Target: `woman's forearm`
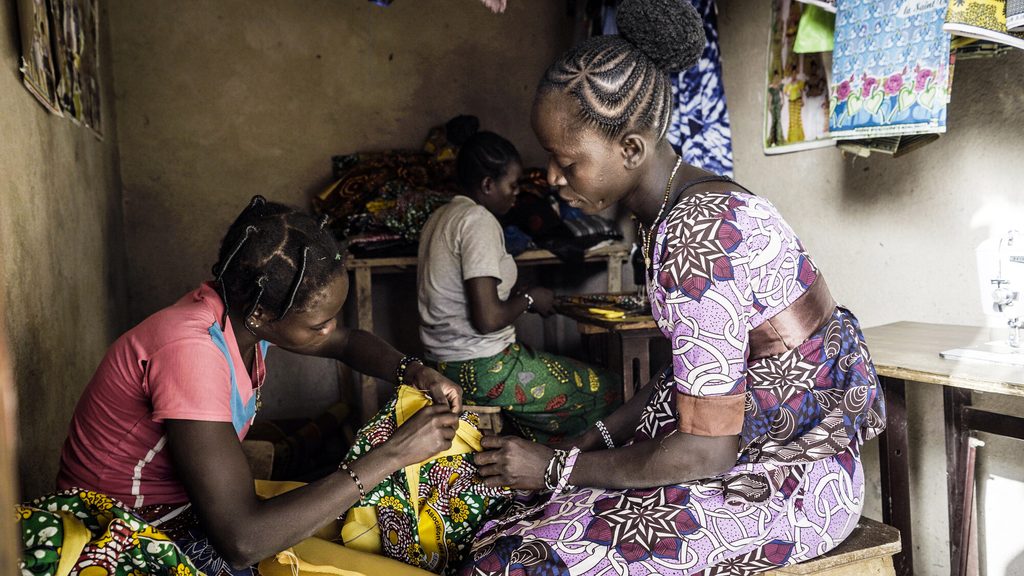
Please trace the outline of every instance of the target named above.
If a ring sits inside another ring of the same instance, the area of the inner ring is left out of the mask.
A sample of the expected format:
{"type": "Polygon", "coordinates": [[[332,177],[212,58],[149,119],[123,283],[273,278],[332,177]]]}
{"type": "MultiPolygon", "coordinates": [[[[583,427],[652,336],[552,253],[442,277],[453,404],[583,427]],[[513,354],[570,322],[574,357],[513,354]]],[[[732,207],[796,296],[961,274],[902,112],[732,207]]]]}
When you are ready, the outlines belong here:
{"type": "Polygon", "coordinates": [[[730,469],[736,462],[738,441],[737,437],[703,437],[675,432],[666,436],[633,444],[622,448],[583,453],[579,455],[568,482],[577,486],[615,489],[644,488],[674,484],[716,476],[730,469]]]}
{"type": "Polygon", "coordinates": [[[509,296],[507,300],[497,300],[475,312],[471,311],[471,322],[476,330],[484,335],[501,330],[511,325],[528,310],[528,302],[522,294],[514,294],[509,296]]]}
{"type": "Polygon", "coordinates": [[[393,383],[395,379],[395,370],[404,355],[388,343],[375,335],[363,330],[350,330],[345,341],[345,346],[334,355],[335,359],[342,361],[357,372],[393,383]]]}
{"type": "MultiPolygon", "coordinates": [[[[633,439],[643,410],[650,398],[659,375],[654,377],[627,402],[602,420],[616,446],[622,446],[633,439]]],[[[606,447],[606,442],[596,425],[588,428],[586,432],[581,436],[579,444],[583,448],[589,450],[599,450],[606,447]]]]}
{"type": "MultiPolygon", "coordinates": [[[[237,517],[239,525],[235,535],[222,539],[222,544],[226,549],[222,551],[226,559],[238,568],[252,565],[311,536],[335,518],[340,516],[359,501],[360,493],[355,481],[345,470],[339,470],[304,487],[258,503],[255,509],[237,517]]],[[[396,455],[389,454],[385,444],[347,465],[357,475],[366,493],[386,478],[401,465],[396,455]]]]}

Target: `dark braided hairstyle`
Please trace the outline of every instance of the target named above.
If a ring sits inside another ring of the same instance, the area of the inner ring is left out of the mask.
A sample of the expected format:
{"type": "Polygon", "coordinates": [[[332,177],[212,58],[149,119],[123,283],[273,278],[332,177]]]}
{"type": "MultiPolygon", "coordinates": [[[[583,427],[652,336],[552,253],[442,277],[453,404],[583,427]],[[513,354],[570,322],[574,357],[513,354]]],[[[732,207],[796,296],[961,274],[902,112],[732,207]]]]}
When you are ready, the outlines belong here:
{"type": "Polygon", "coordinates": [[[478,188],[484,178],[498,179],[505,175],[510,165],[521,162],[520,154],[512,143],[500,135],[487,131],[482,131],[472,135],[463,143],[459,151],[456,163],[456,178],[462,190],[468,193],[478,188]]]}
{"type": "Polygon", "coordinates": [[[699,58],[706,44],[702,19],[689,0],[625,0],[619,8],[616,17],[620,35],[599,36],[588,39],[566,53],[548,68],[538,88],[538,94],[561,90],[568,94],[578,103],[578,117],[584,124],[597,128],[609,138],[615,138],[626,131],[651,132],[662,138],[667,130],[671,104],[671,88],[667,74],[690,68],[699,58]]]}
{"type": "Polygon", "coordinates": [[[310,215],[289,206],[267,201],[257,194],[238,216],[225,235],[220,248],[218,261],[212,268],[218,291],[225,305],[225,314],[221,321],[223,326],[229,309],[241,310],[244,318],[250,316],[259,305],[271,312],[275,320],[283,318],[292,310],[304,310],[312,303],[311,299],[344,269],[344,261],[337,242],[326,228],[327,218],[315,219],[310,215]]]}

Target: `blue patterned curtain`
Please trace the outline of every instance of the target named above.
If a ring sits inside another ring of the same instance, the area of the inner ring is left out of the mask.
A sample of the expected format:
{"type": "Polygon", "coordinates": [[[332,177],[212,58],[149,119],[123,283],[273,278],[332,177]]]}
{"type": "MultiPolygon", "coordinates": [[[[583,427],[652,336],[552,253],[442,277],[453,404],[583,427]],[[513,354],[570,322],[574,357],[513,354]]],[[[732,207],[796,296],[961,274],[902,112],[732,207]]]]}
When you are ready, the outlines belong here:
{"type": "Polygon", "coordinates": [[[717,26],[717,12],[714,0],[691,0],[703,19],[707,41],[707,45],[697,65],[672,77],[674,109],[668,133],[669,140],[686,162],[721,175],[733,176],[733,161],[730,124],[723,85],[717,26]]]}
{"type": "MultiPolygon", "coordinates": [[[[717,12],[714,0],[690,0],[703,18],[707,41],[707,45],[697,65],[672,77],[673,111],[667,136],[671,144],[689,164],[723,175],[733,176],[733,163],[730,125],[723,85],[717,25],[717,12]]],[[[599,29],[605,34],[613,34],[617,32],[614,22],[614,6],[604,5],[601,15],[603,21],[599,29]]]]}

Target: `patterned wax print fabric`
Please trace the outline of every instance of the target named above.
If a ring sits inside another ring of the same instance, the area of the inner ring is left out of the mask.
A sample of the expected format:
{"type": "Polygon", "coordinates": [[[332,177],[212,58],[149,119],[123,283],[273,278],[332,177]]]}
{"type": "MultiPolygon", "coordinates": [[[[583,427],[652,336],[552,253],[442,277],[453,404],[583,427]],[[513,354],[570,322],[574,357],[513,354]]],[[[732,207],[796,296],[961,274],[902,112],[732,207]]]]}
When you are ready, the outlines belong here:
{"type": "Polygon", "coordinates": [[[76,574],[84,576],[140,576],[144,574],[163,574],[177,576],[191,576],[201,574],[192,562],[167,535],[149,525],[121,503],[97,492],[77,489],[71,489],[37,499],[28,504],[16,506],[23,548],[19,569],[22,576],[50,576],[76,574]]]}
{"type": "MultiPolygon", "coordinates": [[[[442,573],[459,564],[475,533],[486,519],[498,516],[511,503],[511,493],[507,490],[484,486],[474,463],[474,453],[482,450],[477,415],[464,411],[452,448],[427,461],[401,469],[367,492],[366,497],[346,513],[342,535],[346,548],[379,554],[437,573],[442,573]]],[[[425,393],[402,385],[397,394],[357,435],[356,442],[345,461],[352,461],[384,442],[416,411],[430,403],[425,393]]]]}
{"type": "MultiPolygon", "coordinates": [[[[717,9],[714,0],[689,0],[702,17],[706,39],[706,46],[697,63],[690,68],[670,76],[672,91],[672,112],[666,136],[673,147],[688,163],[721,175],[733,176],[733,159],[730,124],[722,79],[722,68],[717,27],[717,9]]],[[[601,34],[618,34],[618,29],[614,22],[615,9],[604,9],[601,34]]]]}
{"type": "Polygon", "coordinates": [[[194,508],[189,504],[178,505],[156,504],[135,508],[135,513],[168,536],[191,561],[201,573],[207,576],[259,576],[260,572],[256,565],[239,568],[234,568],[214,547],[209,537],[201,527],[194,508]]]}
{"type": "Polygon", "coordinates": [[[496,406],[501,407],[519,433],[526,439],[547,444],[556,443],[565,438],[581,434],[598,420],[607,416],[622,403],[622,386],[621,377],[599,367],[593,366],[568,358],[533,350],[517,341],[495,356],[464,361],[439,362],[438,371],[462,387],[464,402],[469,405],[496,406]]]}
{"type": "Polygon", "coordinates": [[[667,136],[671,144],[683,157],[686,162],[718,174],[731,176],[733,171],[733,159],[730,124],[722,79],[722,71],[717,26],[717,12],[714,0],[690,0],[703,19],[707,44],[697,64],[686,70],[671,76],[673,109],[667,136]]]}
{"type": "Polygon", "coordinates": [[[716,478],[641,490],[583,489],[551,499],[543,505],[519,509],[483,527],[461,575],[503,573],[576,575],[617,574],[752,574],[814,558],[836,547],[855,527],[863,506],[864,488],[859,446],[884,429],[884,406],[877,378],[857,320],[848,310],[836,306],[830,318],[799,346],[773,356],[747,362],[749,331],[789,306],[814,282],[818,273],[796,236],[771,204],[748,193],[699,193],[683,198],[659,227],[650,288],[653,315],[673,347],[673,366],[663,374],[641,416],[634,442],[660,438],[679,430],[681,410],[708,398],[742,395],[741,450],[734,467],[716,478]]]}

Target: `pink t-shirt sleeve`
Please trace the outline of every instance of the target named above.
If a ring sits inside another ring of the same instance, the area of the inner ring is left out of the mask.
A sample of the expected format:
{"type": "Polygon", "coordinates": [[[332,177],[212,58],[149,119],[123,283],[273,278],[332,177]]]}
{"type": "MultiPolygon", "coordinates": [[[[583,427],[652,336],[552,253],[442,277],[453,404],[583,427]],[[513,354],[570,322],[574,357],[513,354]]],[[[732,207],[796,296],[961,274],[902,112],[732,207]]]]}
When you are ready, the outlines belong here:
{"type": "Polygon", "coordinates": [[[160,422],[167,419],[181,419],[226,422],[232,422],[231,401],[231,378],[228,363],[222,352],[214,344],[195,340],[182,340],[163,347],[148,360],[146,379],[153,405],[153,421],[160,422]]]}

